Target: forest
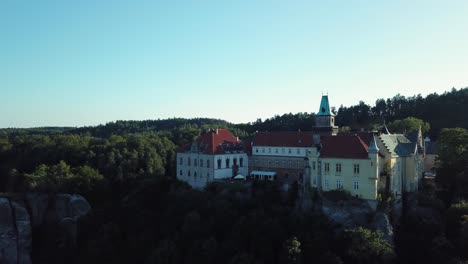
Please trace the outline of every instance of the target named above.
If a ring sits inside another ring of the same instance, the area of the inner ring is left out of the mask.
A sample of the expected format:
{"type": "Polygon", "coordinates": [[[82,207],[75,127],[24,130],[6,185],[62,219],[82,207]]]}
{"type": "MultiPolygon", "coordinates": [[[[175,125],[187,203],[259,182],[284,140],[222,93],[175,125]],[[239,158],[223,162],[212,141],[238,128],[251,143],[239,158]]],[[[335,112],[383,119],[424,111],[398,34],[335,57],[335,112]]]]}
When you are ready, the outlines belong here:
{"type": "Polygon", "coordinates": [[[202,191],[193,189],[175,178],[175,159],[177,147],[192,142],[194,138],[211,128],[221,127],[229,129],[235,135],[248,142],[257,131],[311,130],[315,119],[314,113],[289,113],[250,123],[234,124],[223,120],[203,118],[189,119],[178,118],[140,121],[117,121],[93,127],[50,127],[23,129],[17,128],[0,129],[0,193],[30,192],[75,193],[83,195],[93,207],[92,213],[80,223],[78,233],[78,246],[72,250],[32,253],[39,263],[275,263],[468,263],[468,87],[440,94],[406,97],[398,95],[388,99],[378,99],[373,106],[360,102],[355,106],[333,108],[340,131],[379,130],[385,122],[391,132],[404,132],[422,128],[424,134],[439,143],[437,176],[434,184],[426,184],[417,197],[418,209],[406,208],[400,224],[395,229],[395,240],[393,244],[386,242],[380,233],[361,228],[336,232],[336,228],[322,213],[297,211],[295,192],[281,193],[275,183],[254,182],[251,189],[236,183],[212,184],[202,191]]]}

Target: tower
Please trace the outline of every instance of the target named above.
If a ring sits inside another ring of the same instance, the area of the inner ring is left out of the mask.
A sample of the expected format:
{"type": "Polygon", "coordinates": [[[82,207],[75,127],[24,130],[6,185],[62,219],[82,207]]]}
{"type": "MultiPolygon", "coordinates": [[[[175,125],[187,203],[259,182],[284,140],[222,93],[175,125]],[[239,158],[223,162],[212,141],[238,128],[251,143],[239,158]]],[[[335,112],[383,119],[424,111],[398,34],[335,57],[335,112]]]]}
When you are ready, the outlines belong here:
{"type": "Polygon", "coordinates": [[[320,137],[330,135],[336,135],[338,131],[338,127],[335,124],[335,116],[330,110],[329,104],[328,95],[322,95],[320,106],[319,110],[316,115],[315,125],[312,129],[314,133],[314,143],[319,145],[320,141],[320,137]]]}
{"type": "Polygon", "coordinates": [[[377,197],[378,186],[379,174],[379,147],[378,149],[376,142],[374,134],[368,148],[368,157],[370,160],[371,165],[370,168],[369,182],[370,190],[374,196],[375,197],[377,197]]]}

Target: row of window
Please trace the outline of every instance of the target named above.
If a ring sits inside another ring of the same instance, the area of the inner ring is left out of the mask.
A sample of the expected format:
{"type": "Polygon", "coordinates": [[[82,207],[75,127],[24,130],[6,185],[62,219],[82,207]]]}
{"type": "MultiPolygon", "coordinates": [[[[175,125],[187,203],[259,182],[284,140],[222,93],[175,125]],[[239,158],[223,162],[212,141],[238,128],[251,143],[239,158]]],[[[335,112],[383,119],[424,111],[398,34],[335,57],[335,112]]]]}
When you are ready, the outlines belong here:
{"type": "MultiPolygon", "coordinates": [[[[187,176],[190,177],[191,177],[191,173],[190,169],[187,173],[187,176]]],[[[193,174],[194,177],[196,178],[198,176],[196,170],[193,174]]],[[[179,172],[180,177],[181,176],[183,176],[183,172],[181,169],[179,172]]],[[[208,177],[210,176],[209,171],[206,176],[208,177]]],[[[201,178],[203,175],[200,175],[201,178]]]]}
{"type": "MultiPolygon", "coordinates": [[[[335,166],[335,173],[336,175],[340,175],[342,171],[342,164],[340,163],[336,163],[335,166]]],[[[353,164],[353,171],[354,175],[358,175],[360,172],[360,165],[358,164],[353,164]]],[[[324,163],[324,174],[329,174],[330,170],[330,163],[324,163]]],[[[316,169],[316,165],[315,161],[313,162],[312,163],[312,169],[314,170],[316,169]]]]}
{"type": "Polygon", "coordinates": [[[296,162],[289,160],[290,161],[284,160],[253,160],[255,159],[251,160],[252,166],[259,166],[272,167],[291,168],[301,168],[301,162],[298,161],[296,162]]]}
{"type": "MultiPolygon", "coordinates": [[[[231,164],[230,165],[230,160],[229,158],[225,160],[225,168],[230,168],[231,164]]],[[[217,162],[218,168],[219,169],[223,168],[222,167],[222,160],[220,159],[219,158],[217,162]]],[[[193,161],[193,166],[196,167],[198,166],[198,159],[194,158],[193,161]]],[[[192,166],[192,160],[191,158],[187,158],[187,164],[188,166],[192,166]]],[[[204,166],[203,159],[199,159],[199,167],[203,167],[204,166]]],[[[239,167],[243,167],[243,158],[240,158],[239,161],[239,167]]],[[[233,165],[236,166],[238,165],[237,158],[234,158],[233,161],[233,165]]],[[[179,164],[182,165],[184,164],[184,159],[181,157],[179,160],[179,164]]],[[[210,168],[210,160],[206,160],[206,167],[209,168],[210,168]]]]}
{"type": "MultiPolygon", "coordinates": [[[[343,189],[343,186],[340,179],[337,179],[336,182],[336,189],[343,189]]],[[[359,181],[355,180],[353,186],[353,190],[359,190],[359,181]]],[[[324,181],[324,189],[327,190],[329,189],[329,182],[326,178],[324,181]]]]}
{"type": "MultiPolygon", "coordinates": [[[[281,148],[281,154],[287,154],[285,153],[292,154],[294,150],[291,148],[281,148]]],[[[261,153],[272,153],[272,148],[270,147],[266,149],[264,146],[262,149],[261,147],[261,153]]],[[[296,154],[302,154],[302,150],[298,148],[296,150],[296,154]]],[[[279,154],[279,148],[274,148],[274,152],[277,154],[279,154]]],[[[258,153],[260,152],[260,148],[256,147],[258,148],[255,148],[255,152],[258,153]]]]}

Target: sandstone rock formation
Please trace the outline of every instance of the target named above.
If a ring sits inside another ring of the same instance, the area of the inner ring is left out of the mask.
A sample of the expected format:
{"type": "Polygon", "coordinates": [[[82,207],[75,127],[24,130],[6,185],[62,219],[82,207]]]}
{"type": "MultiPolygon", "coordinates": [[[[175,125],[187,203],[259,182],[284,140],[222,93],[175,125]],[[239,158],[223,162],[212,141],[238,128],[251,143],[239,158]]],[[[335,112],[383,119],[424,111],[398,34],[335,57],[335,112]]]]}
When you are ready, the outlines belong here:
{"type": "Polygon", "coordinates": [[[57,195],[37,193],[6,195],[0,198],[0,263],[5,264],[27,264],[31,263],[31,257],[33,240],[32,231],[34,228],[40,234],[55,234],[48,236],[41,237],[49,237],[52,243],[63,243],[69,245],[76,245],[77,224],[78,220],[89,212],[91,208],[88,202],[82,196],[66,194],[57,194],[57,195]]]}

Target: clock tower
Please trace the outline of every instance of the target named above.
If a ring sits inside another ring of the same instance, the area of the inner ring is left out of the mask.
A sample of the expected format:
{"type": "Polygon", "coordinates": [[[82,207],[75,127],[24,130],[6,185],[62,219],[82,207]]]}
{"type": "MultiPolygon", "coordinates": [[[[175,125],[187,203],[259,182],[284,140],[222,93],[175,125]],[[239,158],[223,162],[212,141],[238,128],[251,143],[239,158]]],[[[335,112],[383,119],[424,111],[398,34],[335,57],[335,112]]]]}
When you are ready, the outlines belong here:
{"type": "Polygon", "coordinates": [[[329,104],[328,95],[322,95],[319,111],[317,113],[315,117],[315,126],[312,128],[314,136],[314,143],[319,145],[321,136],[327,136],[336,135],[338,132],[338,128],[335,124],[335,116],[330,110],[329,104]]]}

